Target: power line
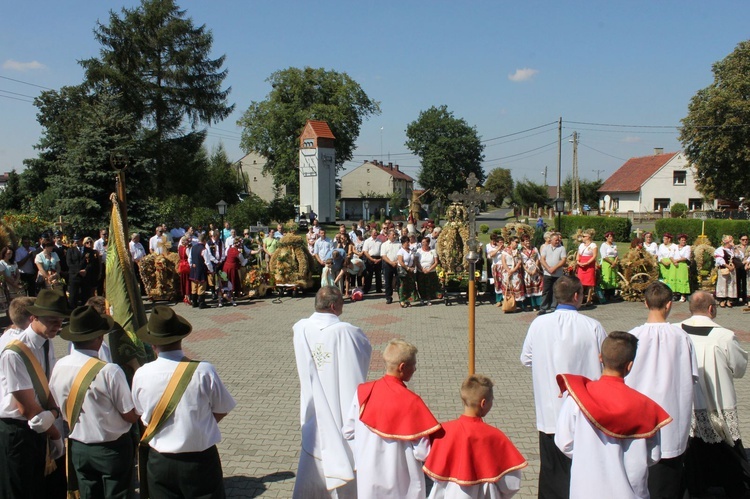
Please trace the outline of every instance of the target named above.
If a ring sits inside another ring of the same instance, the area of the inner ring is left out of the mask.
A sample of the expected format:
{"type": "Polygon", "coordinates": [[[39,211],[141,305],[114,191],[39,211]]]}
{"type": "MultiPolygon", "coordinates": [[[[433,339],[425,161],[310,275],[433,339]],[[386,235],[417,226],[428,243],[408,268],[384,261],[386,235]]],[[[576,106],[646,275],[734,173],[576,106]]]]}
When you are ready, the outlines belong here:
{"type": "Polygon", "coordinates": [[[226,133],[241,135],[241,132],[232,131],[215,127],[211,126],[209,126],[210,129],[224,132],[228,132],[226,133]]]}
{"type": "Polygon", "coordinates": [[[0,95],[0,97],[4,97],[3,98],[15,100],[29,103],[33,103],[33,101],[25,99],[14,97],[2,95],[0,95]]]}
{"type": "Polygon", "coordinates": [[[614,127],[629,128],[680,128],[679,126],[671,125],[633,125],[615,124],[599,123],[587,122],[565,121],[565,123],[572,124],[576,124],[594,126],[614,127]]]}
{"type": "Polygon", "coordinates": [[[3,79],[16,82],[35,87],[40,88],[47,90],[53,90],[53,89],[39,85],[8,77],[2,76],[0,76],[0,79],[3,79]]]}
{"type": "Polygon", "coordinates": [[[532,134],[523,137],[519,137],[505,141],[487,145],[487,148],[505,144],[517,141],[522,140],[542,134],[548,133],[554,131],[554,129],[550,129],[552,130],[545,130],[532,134]]]}
{"type": "Polygon", "coordinates": [[[552,122],[548,123],[531,128],[524,130],[492,138],[481,141],[479,143],[484,143],[516,135],[535,130],[544,127],[552,125],[557,124],[557,120],[552,122]]]}
{"type": "MultiPolygon", "coordinates": [[[[635,130],[620,130],[594,129],[575,127],[575,130],[594,131],[594,132],[611,133],[617,134],[626,133],[633,133],[637,131],[635,130]]],[[[680,131],[676,129],[673,131],[665,131],[637,130],[638,134],[665,134],[674,135],[680,131]]],[[[573,127],[562,127],[568,129],[573,129],[573,127]]]]}
{"type": "MultiPolygon", "coordinates": [[[[555,141],[549,143],[526,151],[506,156],[487,160],[484,160],[483,163],[491,162],[515,157],[542,149],[558,143],[556,139],[555,141]]],[[[571,135],[567,135],[569,136],[563,138],[566,139],[571,137],[571,135]]]]}
{"type": "Polygon", "coordinates": [[[612,155],[599,150],[582,143],[578,144],[582,146],[609,157],[623,161],[626,161],[626,159],[618,157],[612,155]]]}
{"type": "Polygon", "coordinates": [[[27,97],[33,99],[36,97],[34,96],[29,95],[13,92],[9,91],[1,89],[0,88],[0,92],[6,93],[14,95],[23,97],[27,97]]]}

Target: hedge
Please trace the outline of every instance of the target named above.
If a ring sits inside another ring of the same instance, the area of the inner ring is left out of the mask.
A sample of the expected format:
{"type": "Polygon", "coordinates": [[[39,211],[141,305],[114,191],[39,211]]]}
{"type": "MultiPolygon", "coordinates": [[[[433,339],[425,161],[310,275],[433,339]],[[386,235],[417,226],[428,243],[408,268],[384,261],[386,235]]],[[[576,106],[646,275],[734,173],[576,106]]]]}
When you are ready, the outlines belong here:
{"type": "MultiPolygon", "coordinates": [[[[612,217],[590,216],[561,216],[561,233],[563,238],[567,238],[579,229],[593,229],[596,231],[595,240],[603,240],[606,232],[612,231],[616,242],[627,242],[631,241],[631,222],[628,218],[612,217]]],[[[556,218],[554,222],[556,225],[556,218]]]]}
{"type": "Polygon", "coordinates": [[[688,244],[692,244],[701,233],[701,228],[705,222],[705,234],[714,246],[720,245],[722,236],[727,234],[733,236],[737,243],[739,240],[739,236],[745,234],[750,234],[750,220],[735,220],[713,219],[702,220],[696,219],[661,219],[656,221],[655,232],[657,242],[661,239],[663,233],[670,232],[675,239],[675,243],[678,234],[683,233],[688,234],[688,244]]]}

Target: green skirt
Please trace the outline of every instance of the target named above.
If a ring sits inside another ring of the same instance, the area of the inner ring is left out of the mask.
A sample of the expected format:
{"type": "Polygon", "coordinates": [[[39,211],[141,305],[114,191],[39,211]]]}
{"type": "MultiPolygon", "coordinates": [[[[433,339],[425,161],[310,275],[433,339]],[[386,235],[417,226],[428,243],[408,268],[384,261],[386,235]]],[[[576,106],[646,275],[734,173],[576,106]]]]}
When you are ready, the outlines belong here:
{"type": "Polygon", "coordinates": [[[409,272],[404,276],[399,277],[399,299],[401,303],[405,303],[413,301],[417,299],[417,295],[415,281],[414,272],[409,272]]]}
{"type": "Polygon", "coordinates": [[[683,261],[671,266],[671,282],[668,283],[673,292],[689,295],[690,293],[689,268],[689,262],[683,261]]]}
{"type": "Polygon", "coordinates": [[[604,260],[602,260],[601,265],[601,278],[600,287],[603,289],[618,289],[619,276],[616,271],[616,270],[612,268],[611,264],[604,260]]]}

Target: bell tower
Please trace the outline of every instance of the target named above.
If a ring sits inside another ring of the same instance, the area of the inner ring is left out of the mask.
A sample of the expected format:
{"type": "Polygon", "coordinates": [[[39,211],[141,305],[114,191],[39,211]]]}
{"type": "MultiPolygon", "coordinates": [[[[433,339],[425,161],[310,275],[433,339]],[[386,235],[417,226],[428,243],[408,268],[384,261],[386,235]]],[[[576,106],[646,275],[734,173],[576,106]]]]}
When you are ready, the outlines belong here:
{"type": "Polygon", "coordinates": [[[300,191],[299,195],[301,211],[305,211],[308,206],[314,211],[321,222],[330,222],[336,220],[335,203],[335,183],[336,175],[334,142],[335,138],[327,123],[323,121],[308,120],[300,137],[299,170],[299,181],[300,191]]]}

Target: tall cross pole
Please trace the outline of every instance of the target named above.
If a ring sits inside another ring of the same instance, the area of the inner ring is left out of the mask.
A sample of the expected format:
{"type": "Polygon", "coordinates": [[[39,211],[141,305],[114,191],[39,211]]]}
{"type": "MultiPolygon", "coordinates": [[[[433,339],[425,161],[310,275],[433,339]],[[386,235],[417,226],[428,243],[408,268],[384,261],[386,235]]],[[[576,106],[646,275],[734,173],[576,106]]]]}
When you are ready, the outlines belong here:
{"type": "Polygon", "coordinates": [[[465,258],[469,264],[468,289],[468,304],[469,308],[468,321],[468,370],[470,375],[475,374],[475,317],[476,295],[475,284],[475,264],[481,257],[479,244],[476,238],[475,212],[482,202],[490,202],[493,198],[493,194],[486,192],[478,192],[477,188],[478,180],[473,172],[466,180],[468,187],[463,193],[455,192],[448,197],[455,203],[462,203],[468,212],[469,234],[469,240],[467,244],[469,251],[465,258]]]}

